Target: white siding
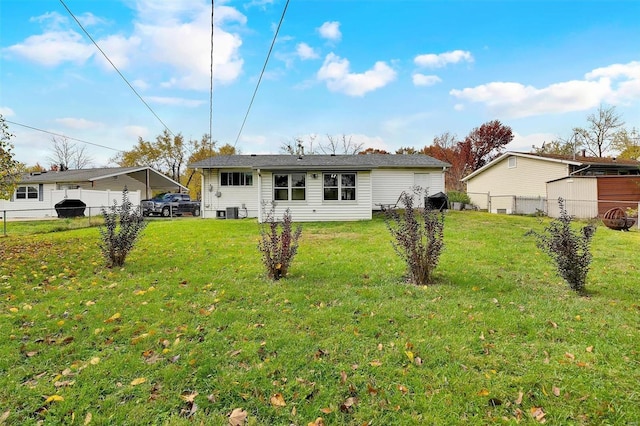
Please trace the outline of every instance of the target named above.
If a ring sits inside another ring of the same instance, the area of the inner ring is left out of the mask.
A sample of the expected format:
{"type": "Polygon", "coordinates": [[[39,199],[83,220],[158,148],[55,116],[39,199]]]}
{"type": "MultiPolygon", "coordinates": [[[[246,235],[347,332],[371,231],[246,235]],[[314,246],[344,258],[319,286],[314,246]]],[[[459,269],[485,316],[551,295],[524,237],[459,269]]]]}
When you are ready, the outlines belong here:
{"type": "MultiPolygon", "coordinates": [[[[431,195],[444,191],[444,175],[442,169],[427,170],[421,169],[377,169],[372,172],[373,201],[372,208],[375,210],[380,210],[380,204],[395,204],[403,191],[410,191],[416,184],[422,187],[431,195]],[[425,188],[424,182],[429,181],[425,188]]],[[[420,205],[423,205],[423,200],[420,200],[420,205]]]]}
{"type": "MultiPolygon", "coordinates": [[[[367,220],[372,218],[371,181],[371,173],[367,171],[359,171],[356,175],[356,200],[350,201],[323,201],[323,171],[308,171],[306,181],[306,201],[276,201],[275,215],[281,217],[284,211],[289,208],[294,221],[338,221],[367,220]]],[[[270,209],[273,198],[273,172],[262,172],[262,188],[261,199],[265,204],[265,212],[270,209]]]]}
{"type": "MultiPolygon", "coordinates": [[[[55,189],[57,184],[43,184],[42,201],[36,200],[0,200],[0,211],[6,211],[7,218],[40,218],[57,217],[57,213],[54,206],[59,202],[65,199],[81,199],[87,206],[85,213],[86,216],[92,216],[99,215],[102,207],[107,207],[113,205],[114,201],[119,205],[122,203],[122,191],[104,190],[68,189],[59,190],[55,189]]],[[[129,191],[128,199],[135,206],[140,204],[141,196],[140,191],[129,191]]]]}
{"type": "Polygon", "coordinates": [[[487,193],[491,194],[491,212],[496,212],[500,209],[507,209],[507,213],[511,213],[513,208],[513,196],[545,197],[547,192],[546,182],[568,176],[568,165],[550,161],[521,157],[516,157],[515,167],[509,167],[509,159],[514,156],[509,156],[467,181],[467,191],[473,203],[482,209],[489,209],[487,193]]]}
{"type": "MultiPolygon", "coordinates": [[[[202,216],[205,218],[215,218],[217,211],[226,211],[226,208],[233,207],[238,207],[240,217],[258,217],[259,206],[258,191],[258,173],[253,170],[253,185],[249,186],[220,186],[220,175],[218,170],[205,170],[204,175],[202,201],[202,216]]],[[[225,169],[225,172],[251,172],[251,169],[225,169]]]]}
{"type": "Polygon", "coordinates": [[[577,218],[584,219],[594,218],[598,216],[598,209],[597,177],[571,177],[547,183],[547,192],[548,214],[551,217],[559,217],[559,211],[558,198],[562,197],[565,201],[565,204],[568,214],[577,218]]]}

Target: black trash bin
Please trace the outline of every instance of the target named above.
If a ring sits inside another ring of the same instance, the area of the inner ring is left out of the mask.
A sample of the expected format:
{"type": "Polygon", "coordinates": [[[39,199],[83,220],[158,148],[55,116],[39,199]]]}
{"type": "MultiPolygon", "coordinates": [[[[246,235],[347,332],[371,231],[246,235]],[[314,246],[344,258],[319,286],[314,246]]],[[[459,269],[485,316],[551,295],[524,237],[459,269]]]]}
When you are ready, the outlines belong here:
{"type": "Polygon", "coordinates": [[[448,209],[448,198],[446,194],[442,192],[439,192],[433,195],[428,196],[425,204],[429,209],[441,211],[448,209]]]}
{"type": "Polygon", "coordinates": [[[83,217],[85,212],[86,204],[82,200],[76,199],[65,199],[55,205],[55,207],[58,217],[62,218],[83,217]]]}

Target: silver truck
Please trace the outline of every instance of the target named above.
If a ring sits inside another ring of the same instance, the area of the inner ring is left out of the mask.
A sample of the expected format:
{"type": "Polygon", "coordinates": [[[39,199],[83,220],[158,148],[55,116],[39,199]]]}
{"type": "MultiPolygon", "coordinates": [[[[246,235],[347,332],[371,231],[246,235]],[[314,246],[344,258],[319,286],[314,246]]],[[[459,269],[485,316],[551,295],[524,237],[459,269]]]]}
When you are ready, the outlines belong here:
{"type": "Polygon", "coordinates": [[[159,215],[165,217],[180,216],[184,214],[190,214],[194,216],[200,216],[201,210],[200,201],[192,201],[188,194],[168,193],[161,196],[146,200],[141,201],[142,214],[145,216],[159,215]]]}

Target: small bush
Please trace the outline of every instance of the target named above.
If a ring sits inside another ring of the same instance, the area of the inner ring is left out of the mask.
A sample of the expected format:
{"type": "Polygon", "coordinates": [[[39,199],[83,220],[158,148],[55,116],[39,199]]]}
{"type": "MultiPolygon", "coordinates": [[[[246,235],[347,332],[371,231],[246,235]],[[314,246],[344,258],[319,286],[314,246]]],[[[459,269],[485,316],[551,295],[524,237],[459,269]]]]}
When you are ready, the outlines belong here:
{"type": "Polygon", "coordinates": [[[409,281],[417,285],[424,285],[432,283],[432,275],[437,265],[444,246],[443,232],[444,228],[444,214],[428,207],[420,209],[414,207],[414,196],[421,197],[423,191],[419,188],[414,188],[413,195],[403,192],[400,197],[400,204],[405,208],[401,210],[387,210],[385,216],[385,222],[391,234],[393,247],[397,254],[406,262],[408,269],[409,281]]]}
{"type": "Polygon", "coordinates": [[[125,187],[122,198],[122,205],[118,206],[116,202],[107,209],[102,207],[102,214],[104,221],[104,225],[99,228],[101,239],[99,246],[105,260],[107,268],[123,266],[128,253],[132,250],[141,233],[147,224],[142,215],[139,209],[134,207],[128,198],[128,189],[125,187]]]}
{"type": "Polygon", "coordinates": [[[258,245],[258,248],[262,254],[262,260],[267,270],[268,276],[274,280],[279,280],[287,275],[290,266],[297,252],[299,238],[302,232],[302,226],[298,225],[294,230],[291,214],[289,209],[285,210],[281,223],[275,219],[274,207],[272,207],[261,226],[260,231],[261,238],[258,245]]]}
{"type": "Polygon", "coordinates": [[[538,233],[532,230],[526,233],[535,237],[537,247],[549,255],[555,263],[558,274],[566,281],[571,289],[578,292],[583,292],[592,257],[590,249],[590,243],[595,231],[595,226],[591,224],[583,227],[579,232],[571,227],[572,217],[567,213],[563,198],[558,198],[560,217],[552,221],[545,229],[543,233],[538,233]]]}
{"type": "Polygon", "coordinates": [[[451,203],[456,202],[464,204],[471,204],[471,202],[470,198],[467,193],[459,191],[449,191],[447,194],[447,198],[450,204],[451,203]]]}

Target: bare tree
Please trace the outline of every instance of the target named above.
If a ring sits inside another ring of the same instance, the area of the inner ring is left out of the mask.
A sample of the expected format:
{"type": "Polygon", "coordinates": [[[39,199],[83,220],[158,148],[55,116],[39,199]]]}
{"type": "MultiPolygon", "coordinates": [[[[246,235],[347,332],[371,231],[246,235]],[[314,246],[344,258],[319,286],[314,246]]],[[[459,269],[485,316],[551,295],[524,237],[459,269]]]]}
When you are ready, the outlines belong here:
{"type": "Polygon", "coordinates": [[[74,143],[71,142],[65,137],[58,138],[53,135],[52,140],[53,145],[51,155],[47,159],[51,164],[52,166],[56,166],[63,170],[68,169],[82,169],[93,164],[93,159],[86,153],[86,146],[78,146],[74,143]]]}
{"type": "Polygon", "coordinates": [[[606,108],[601,104],[596,114],[590,114],[587,118],[588,124],[588,128],[575,128],[574,131],[579,142],[589,153],[596,157],[603,157],[607,152],[613,148],[613,144],[619,131],[623,129],[624,123],[619,114],[617,114],[613,106],[606,108]]]}
{"type": "Polygon", "coordinates": [[[319,148],[323,154],[331,154],[356,155],[363,149],[364,145],[363,143],[357,143],[353,142],[352,137],[345,134],[340,135],[342,136],[337,136],[327,135],[327,144],[319,144],[319,148]]]}
{"type": "Polygon", "coordinates": [[[281,153],[285,154],[294,155],[311,155],[316,154],[317,148],[315,144],[317,137],[318,136],[314,134],[310,134],[305,137],[301,136],[294,137],[287,141],[283,142],[280,148],[281,153]]]}

